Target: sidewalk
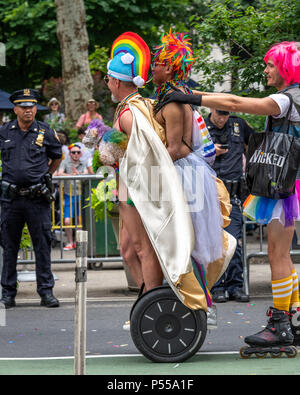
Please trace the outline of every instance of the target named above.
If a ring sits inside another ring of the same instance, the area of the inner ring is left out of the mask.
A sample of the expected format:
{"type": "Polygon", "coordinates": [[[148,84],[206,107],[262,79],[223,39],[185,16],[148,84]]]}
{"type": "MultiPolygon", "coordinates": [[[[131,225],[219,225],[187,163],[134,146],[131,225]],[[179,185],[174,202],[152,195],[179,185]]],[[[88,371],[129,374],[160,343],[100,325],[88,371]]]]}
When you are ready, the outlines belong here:
{"type": "MultiPolygon", "coordinates": [[[[131,299],[135,300],[137,293],[129,290],[126,275],[121,262],[114,262],[112,263],[104,263],[102,270],[88,270],[87,277],[87,297],[90,299],[101,298],[112,299],[116,298],[131,299]]],[[[52,270],[57,278],[55,285],[54,292],[55,296],[59,299],[73,302],[75,294],[75,251],[65,252],[65,258],[74,259],[74,263],[52,264],[52,270]]],[[[250,263],[250,271],[249,275],[250,285],[250,296],[271,296],[270,268],[266,257],[260,258],[253,258],[250,263]]],[[[18,295],[16,300],[22,300],[26,301],[39,299],[36,289],[36,282],[25,282],[21,281],[19,285],[18,295]]],[[[247,254],[259,251],[259,241],[255,232],[253,236],[247,237],[247,254]]],[[[35,266],[30,264],[28,265],[18,265],[19,272],[24,270],[35,271],[35,266]]],[[[295,267],[300,277],[300,261],[299,257],[294,257],[295,267]]],[[[263,240],[263,250],[266,251],[266,240],[263,240]]],[[[57,255],[58,251],[54,249],[52,253],[57,255]]]]}

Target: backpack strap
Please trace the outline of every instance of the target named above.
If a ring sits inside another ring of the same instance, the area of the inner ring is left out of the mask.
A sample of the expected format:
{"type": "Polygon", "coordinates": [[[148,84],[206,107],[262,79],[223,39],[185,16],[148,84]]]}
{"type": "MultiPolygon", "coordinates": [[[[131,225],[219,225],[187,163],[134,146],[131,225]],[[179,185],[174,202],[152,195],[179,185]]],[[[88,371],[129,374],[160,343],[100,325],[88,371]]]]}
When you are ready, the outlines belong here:
{"type": "MultiPolygon", "coordinates": [[[[290,123],[290,116],[293,104],[293,100],[292,96],[288,93],[284,93],[287,97],[288,96],[290,103],[288,111],[286,116],[282,118],[282,120],[280,126],[280,130],[284,133],[288,134],[290,123]]],[[[272,131],[272,120],[273,120],[272,116],[268,116],[267,123],[267,127],[266,131],[272,131]]]]}

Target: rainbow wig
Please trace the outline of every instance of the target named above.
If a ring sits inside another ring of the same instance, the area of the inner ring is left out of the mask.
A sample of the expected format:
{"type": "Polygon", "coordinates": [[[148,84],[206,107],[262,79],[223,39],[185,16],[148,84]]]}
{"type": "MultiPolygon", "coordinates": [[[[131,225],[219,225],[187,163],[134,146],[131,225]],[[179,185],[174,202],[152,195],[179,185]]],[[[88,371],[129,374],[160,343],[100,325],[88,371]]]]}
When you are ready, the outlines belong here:
{"type": "Polygon", "coordinates": [[[163,63],[165,62],[171,65],[174,73],[173,78],[175,81],[182,80],[187,80],[190,74],[191,68],[195,61],[190,41],[187,34],[183,33],[173,33],[171,28],[170,32],[162,35],[161,40],[162,44],[154,47],[154,62],[163,63]]]}
{"type": "Polygon", "coordinates": [[[300,83],[300,51],[297,47],[296,42],[286,42],[286,41],[274,45],[269,49],[264,58],[264,60],[267,64],[268,58],[272,57],[274,64],[278,69],[281,76],[288,85],[295,83],[300,83]]]}

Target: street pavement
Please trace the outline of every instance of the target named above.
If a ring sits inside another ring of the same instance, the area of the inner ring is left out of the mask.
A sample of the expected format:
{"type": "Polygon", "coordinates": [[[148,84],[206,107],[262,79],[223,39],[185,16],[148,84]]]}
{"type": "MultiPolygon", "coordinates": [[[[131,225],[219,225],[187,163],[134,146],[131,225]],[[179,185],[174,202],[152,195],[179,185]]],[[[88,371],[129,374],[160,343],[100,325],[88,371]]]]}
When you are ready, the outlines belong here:
{"type": "MultiPolygon", "coordinates": [[[[270,280],[270,269],[266,259],[254,259],[250,265],[250,301],[246,303],[229,302],[217,305],[218,319],[218,328],[208,332],[205,342],[198,354],[183,364],[152,364],[137,351],[129,333],[122,330],[123,323],[128,319],[131,307],[138,294],[129,289],[126,274],[121,263],[104,263],[102,270],[87,270],[87,345],[86,350],[88,374],[179,374],[248,374],[278,374],[286,372],[290,374],[298,374],[299,354],[295,360],[284,358],[277,360],[269,358],[265,360],[265,364],[254,358],[242,361],[239,356],[239,350],[244,344],[244,337],[261,329],[266,323],[265,311],[272,303],[270,280]]],[[[75,260],[75,252],[66,252],[65,258],[74,259],[72,264],[53,264],[52,268],[56,278],[54,293],[61,303],[60,308],[48,309],[40,306],[40,300],[36,292],[36,282],[20,282],[16,302],[18,307],[5,311],[6,326],[0,326],[0,374],[73,374],[74,336],[75,260]]],[[[248,246],[248,254],[259,250],[255,234],[248,246]]],[[[19,266],[19,272],[32,274],[34,265],[19,266]]],[[[296,263],[296,270],[300,276],[300,265],[296,263]]]]}

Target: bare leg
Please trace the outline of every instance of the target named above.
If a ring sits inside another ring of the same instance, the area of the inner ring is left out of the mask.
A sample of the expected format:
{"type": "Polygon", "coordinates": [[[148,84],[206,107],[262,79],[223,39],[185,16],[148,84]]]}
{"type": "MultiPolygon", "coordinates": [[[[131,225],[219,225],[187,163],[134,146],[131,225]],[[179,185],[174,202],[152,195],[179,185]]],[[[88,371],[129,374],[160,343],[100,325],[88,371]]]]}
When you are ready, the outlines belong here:
{"type": "Polygon", "coordinates": [[[145,285],[145,291],[149,290],[162,284],[163,278],[162,271],[155,252],[149,239],[140,217],[135,207],[133,207],[123,202],[122,202],[119,207],[120,214],[124,222],[124,225],[133,244],[137,255],[142,265],[142,272],[145,285]]]}
{"type": "Polygon", "coordinates": [[[120,231],[120,242],[121,254],[125,263],[128,267],[133,279],[138,287],[140,289],[144,281],[143,279],[141,263],[136,253],[134,246],[126,229],[124,225],[124,221],[122,221],[122,225],[120,231]]]}
{"type": "MultiPolygon", "coordinates": [[[[74,244],[73,243],[73,232],[72,228],[66,228],[65,231],[67,237],[68,243],[74,244]]],[[[66,226],[70,226],[71,222],[71,218],[65,218],[64,221],[64,223],[66,226]]]]}
{"type": "Polygon", "coordinates": [[[292,273],[294,266],[289,253],[293,237],[294,231],[294,226],[285,228],[278,220],[274,220],[267,225],[268,237],[268,254],[271,267],[272,281],[279,280],[283,278],[289,277],[292,273]]]}

